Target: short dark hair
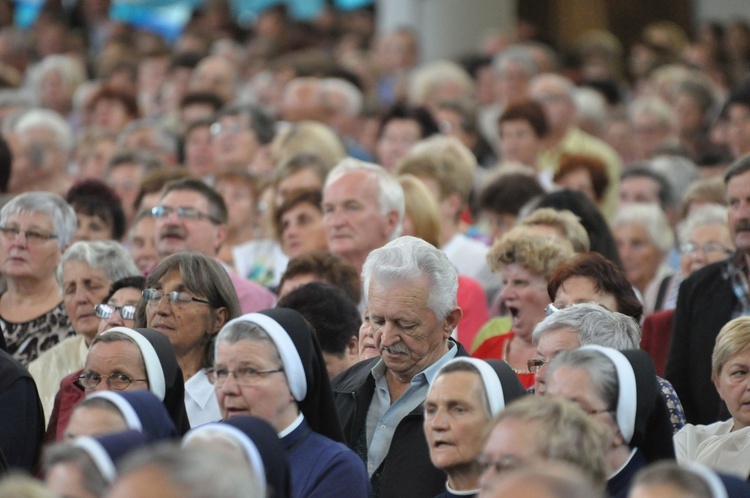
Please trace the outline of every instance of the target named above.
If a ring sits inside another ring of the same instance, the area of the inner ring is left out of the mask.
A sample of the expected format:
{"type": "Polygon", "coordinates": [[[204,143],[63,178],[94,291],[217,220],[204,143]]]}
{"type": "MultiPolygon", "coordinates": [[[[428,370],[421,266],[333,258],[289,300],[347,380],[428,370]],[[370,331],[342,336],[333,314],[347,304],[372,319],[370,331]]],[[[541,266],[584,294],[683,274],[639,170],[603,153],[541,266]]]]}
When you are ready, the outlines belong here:
{"type": "Polygon", "coordinates": [[[146,277],[138,275],[140,276],[130,276],[122,278],[112,283],[108,294],[102,302],[105,303],[110,300],[113,295],[119,290],[125,288],[135,288],[141,290],[145,290],[146,277]]]}
{"type": "Polygon", "coordinates": [[[250,128],[255,134],[260,144],[269,144],[273,139],[275,134],[274,119],[264,111],[254,105],[248,104],[230,104],[217,113],[216,120],[226,116],[247,116],[250,128]]]}
{"type": "Polygon", "coordinates": [[[146,176],[141,183],[138,194],[134,202],[134,208],[140,210],[143,199],[145,195],[161,192],[165,185],[170,182],[175,180],[192,177],[190,173],[183,168],[169,168],[163,167],[153,171],[146,176]]]}
{"type": "Polygon", "coordinates": [[[274,214],[274,227],[276,231],[277,237],[281,238],[282,232],[282,217],[289,211],[301,204],[310,204],[322,213],[322,192],[318,189],[296,189],[290,193],[286,200],[277,208],[274,214]]]}
{"type": "Polygon", "coordinates": [[[651,179],[658,184],[658,192],[659,202],[662,208],[667,208],[672,206],[675,201],[672,186],[665,176],[646,165],[634,165],[624,170],[620,177],[621,182],[628,178],[643,177],[651,179]]]}
{"type": "Polygon", "coordinates": [[[179,109],[196,104],[204,104],[212,107],[214,113],[220,110],[224,104],[223,99],[217,94],[213,92],[189,92],[184,95],[180,102],[179,109]]]}
{"type": "Polygon", "coordinates": [[[173,191],[188,191],[195,192],[203,196],[207,200],[209,207],[209,214],[218,220],[221,224],[226,224],[228,219],[228,213],[226,205],[221,195],[215,190],[199,179],[193,178],[182,178],[184,179],[174,180],[165,185],[162,192],[162,199],[169,193],[173,191]]]}
{"type": "Polygon", "coordinates": [[[286,280],[300,275],[312,274],[321,280],[341,288],[357,304],[361,299],[361,289],[360,276],[355,268],[338,257],[326,251],[311,251],[290,260],[285,271],[280,280],[279,288],[281,289],[286,280]]]}
{"type": "Polygon", "coordinates": [[[632,286],[628,281],[623,271],[610,261],[600,254],[595,252],[590,252],[577,255],[569,261],[558,266],[552,273],[548,282],[548,295],[553,302],[560,287],[569,279],[577,276],[591,279],[594,283],[594,287],[597,292],[605,292],[611,294],[616,299],[618,310],[613,310],[633,318],[639,323],[643,313],[643,306],[636,296],[632,286]]]}
{"type": "Polygon", "coordinates": [[[431,136],[440,132],[439,126],[430,112],[424,107],[419,106],[413,107],[398,103],[393,106],[385,112],[381,119],[377,137],[381,137],[387,124],[393,120],[411,120],[416,122],[420,127],[420,138],[426,138],[431,136]]]}
{"type": "Polygon", "coordinates": [[[73,185],[68,191],[65,197],[66,201],[73,207],[76,212],[99,218],[111,227],[112,240],[121,240],[124,234],[126,222],[122,204],[115,191],[102,181],[94,179],[88,179],[73,185]]]}
{"type": "Polygon", "coordinates": [[[724,181],[727,185],[731,179],[735,177],[743,174],[750,171],[750,155],[746,155],[738,159],[729,167],[724,176],[724,181]]]}
{"type": "Polygon", "coordinates": [[[362,320],[357,306],[345,292],[340,287],[320,282],[311,282],[293,290],[279,300],[277,307],[294,309],[304,316],[314,327],[322,350],[342,357],[352,336],[357,336],[362,320]]]}
{"type": "Polygon", "coordinates": [[[549,126],[542,105],[535,101],[531,100],[526,100],[509,105],[498,119],[498,126],[510,121],[526,121],[531,126],[538,138],[542,138],[546,136],[549,130],[549,126]]]}
{"type": "Polygon", "coordinates": [[[591,155],[581,154],[565,154],[560,160],[558,172],[554,176],[553,181],[557,182],[566,175],[579,170],[584,170],[588,173],[591,180],[596,200],[601,201],[608,186],[610,185],[605,163],[600,159],[591,155]]]}
{"type": "Polygon", "coordinates": [[[517,215],[523,206],[532,199],[545,193],[538,180],[533,175],[518,172],[499,175],[484,186],[480,192],[478,202],[480,210],[489,211],[498,214],[508,214],[517,215]]]}

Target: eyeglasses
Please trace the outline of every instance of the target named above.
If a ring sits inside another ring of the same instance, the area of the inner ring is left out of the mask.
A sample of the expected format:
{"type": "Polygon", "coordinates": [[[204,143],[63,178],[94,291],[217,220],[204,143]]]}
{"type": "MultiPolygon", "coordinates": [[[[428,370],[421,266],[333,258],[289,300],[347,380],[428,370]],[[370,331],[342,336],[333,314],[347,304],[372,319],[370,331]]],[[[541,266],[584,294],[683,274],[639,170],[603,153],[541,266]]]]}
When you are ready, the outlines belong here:
{"type": "Polygon", "coordinates": [[[85,389],[91,390],[95,389],[101,382],[103,380],[105,380],[108,387],[113,390],[124,390],[133,382],[148,382],[148,379],[133,379],[126,374],[115,372],[106,377],[103,377],[99,374],[94,372],[85,372],[76,378],[85,389]]]}
{"type": "Polygon", "coordinates": [[[557,312],[561,309],[550,303],[545,308],[545,316],[549,316],[557,312]]]}
{"type": "Polygon", "coordinates": [[[166,206],[156,206],[151,209],[152,218],[167,218],[173,213],[177,214],[178,218],[192,220],[206,219],[215,224],[222,224],[222,222],[217,218],[211,215],[189,207],[184,207],[174,208],[166,206]]]}
{"type": "Polygon", "coordinates": [[[535,374],[539,372],[544,365],[550,361],[550,360],[539,358],[534,358],[527,361],[527,365],[529,372],[535,374]]]}
{"type": "Polygon", "coordinates": [[[521,460],[515,457],[508,456],[500,459],[501,460],[492,460],[482,455],[477,458],[477,462],[481,473],[491,469],[496,473],[501,473],[504,471],[510,470],[521,467],[523,463],[521,460]]]}
{"type": "Polygon", "coordinates": [[[23,234],[26,241],[30,244],[40,244],[51,239],[56,239],[58,236],[52,233],[38,230],[23,230],[17,227],[1,226],[0,231],[7,240],[16,240],[19,234],[23,234]]]}
{"type": "Polygon", "coordinates": [[[108,319],[114,315],[114,313],[119,311],[121,318],[125,320],[131,320],[135,318],[136,306],[132,305],[120,306],[115,306],[107,304],[97,304],[95,307],[95,315],[101,319],[108,319]]]}
{"type": "Polygon", "coordinates": [[[169,302],[173,304],[187,304],[191,302],[197,302],[206,304],[210,304],[209,300],[195,297],[187,292],[181,292],[175,291],[168,293],[163,292],[162,290],[152,289],[145,289],[142,294],[143,299],[145,299],[148,304],[153,304],[158,302],[166,295],[169,302]]]}
{"type": "Polygon", "coordinates": [[[685,255],[689,254],[693,254],[700,251],[704,254],[713,253],[720,253],[728,255],[732,253],[732,250],[718,243],[712,242],[707,243],[700,246],[697,244],[690,242],[685,242],[679,246],[680,253],[685,255]]]}
{"type": "Polygon", "coordinates": [[[216,136],[220,135],[224,133],[228,133],[235,134],[244,131],[249,131],[247,128],[238,123],[225,123],[215,122],[210,127],[210,132],[212,136],[216,136]]]}
{"type": "Polygon", "coordinates": [[[222,387],[228,379],[230,373],[233,375],[237,384],[241,386],[246,387],[253,385],[260,379],[268,375],[284,371],[283,367],[279,367],[278,369],[258,370],[248,367],[241,367],[234,370],[229,370],[225,368],[217,368],[208,370],[207,375],[210,382],[217,387],[222,387]]]}

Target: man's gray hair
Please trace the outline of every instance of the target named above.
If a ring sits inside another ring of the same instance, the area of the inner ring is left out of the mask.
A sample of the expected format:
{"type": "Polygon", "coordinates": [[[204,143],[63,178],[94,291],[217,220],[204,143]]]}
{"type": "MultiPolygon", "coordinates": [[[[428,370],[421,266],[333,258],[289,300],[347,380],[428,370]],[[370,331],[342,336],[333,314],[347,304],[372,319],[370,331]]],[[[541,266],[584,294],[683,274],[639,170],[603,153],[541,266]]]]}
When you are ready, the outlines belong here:
{"type": "Polygon", "coordinates": [[[494,57],[492,64],[493,73],[500,75],[506,70],[508,65],[512,63],[517,63],[523,67],[528,77],[531,78],[538,74],[539,68],[535,61],[533,52],[530,47],[516,44],[508,47],[494,57]]]}
{"type": "Polygon", "coordinates": [[[152,130],[156,137],[156,143],[161,151],[170,154],[175,154],[177,151],[177,137],[166,129],[158,119],[154,118],[143,118],[130,121],[118,135],[117,142],[117,146],[121,149],[123,149],[130,135],[142,130],[152,130]]]}
{"type": "Polygon", "coordinates": [[[70,261],[82,261],[88,264],[93,269],[101,270],[108,279],[112,282],[131,276],[141,275],[130,254],[119,242],[111,240],[101,241],[79,241],[75,243],[66,250],[57,269],[57,279],[61,286],[64,265],[70,261]]]}
{"type": "Polygon", "coordinates": [[[398,215],[398,222],[388,239],[393,240],[401,234],[403,221],[405,210],[405,202],[403,189],[397,179],[382,166],[375,164],[348,157],[339,162],[330,172],[327,177],[324,188],[324,192],[332,183],[348,173],[358,171],[365,171],[373,175],[377,182],[379,191],[378,198],[379,210],[383,216],[387,216],[391,211],[396,211],[398,215]]]}
{"type": "Polygon", "coordinates": [[[456,306],[456,295],[458,287],[458,281],[456,269],[443,252],[421,239],[409,236],[404,236],[396,239],[370,253],[363,266],[362,274],[365,302],[369,299],[370,282],[374,279],[381,287],[408,282],[414,282],[424,277],[429,280],[429,296],[427,304],[439,320],[444,320],[456,306]]]}
{"type": "Polygon", "coordinates": [[[724,206],[710,203],[693,208],[690,213],[678,226],[677,230],[679,243],[684,243],[689,241],[693,232],[700,227],[710,225],[720,225],[727,226],[727,213],[728,209],[724,206]]]}
{"type": "Polygon", "coordinates": [[[639,349],[641,337],[641,331],[639,325],[633,318],[617,312],[610,311],[598,304],[582,303],[567,307],[556,312],[547,317],[535,327],[533,334],[533,343],[537,344],[543,335],[550,332],[566,328],[578,334],[580,346],[593,344],[608,347],[619,350],[634,349],[639,349]]]}
{"type": "Polygon", "coordinates": [[[344,114],[349,117],[356,117],[361,113],[364,103],[364,99],[362,91],[349,81],[339,78],[325,78],[320,83],[323,102],[325,107],[329,109],[333,108],[338,113],[344,114]],[[342,107],[335,105],[328,99],[331,94],[342,95],[345,105],[342,107]]]}
{"type": "Polygon", "coordinates": [[[54,141],[58,148],[66,152],[70,152],[74,144],[73,135],[70,126],[59,113],[49,109],[35,108],[26,111],[19,117],[14,126],[14,133],[22,134],[30,130],[39,128],[48,130],[52,132],[54,136],[54,141]]]}
{"type": "Polygon", "coordinates": [[[162,443],[134,453],[125,459],[119,469],[119,475],[123,478],[132,472],[142,469],[154,469],[170,483],[177,488],[183,498],[234,498],[242,496],[252,497],[263,496],[261,476],[257,476],[253,469],[240,459],[228,452],[202,446],[190,446],[182,448],[170,443],[162,443]]]}
{"type": "Polygon", "coordinates": [[[53,232],[57,237],[57,243],[60,249],[65,250],[75,234],[77,227],[77,220],[75,211],[65,200],[62,196],[53,193],[40,191],[33,191],[17,195],[4,205],[0,211],[0,225],[6,225],[9,215],[24,213],[38,213],[47,216],[51,222],[53,232]]]}

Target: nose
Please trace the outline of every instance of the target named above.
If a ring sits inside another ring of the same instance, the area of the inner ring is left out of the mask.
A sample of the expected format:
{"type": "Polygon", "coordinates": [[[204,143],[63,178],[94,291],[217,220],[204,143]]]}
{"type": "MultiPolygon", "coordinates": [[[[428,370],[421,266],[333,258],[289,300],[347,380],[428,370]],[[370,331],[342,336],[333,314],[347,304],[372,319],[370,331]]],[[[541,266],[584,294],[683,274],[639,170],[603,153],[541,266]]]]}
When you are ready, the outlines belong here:
{"type": "Polygon", "coordinates": [[[157,314],[163,315],[167,315],[171,313],[172,309],[166,294],[157,301],[155,301],[153,305],[157,314]]]}
{"type": "Polygon", "coordinates": [[[83,286],[78,286],[75,293],[75,298],[76,302],[81,303],[85,303],[89,301],[89,299],[88,294],[83,286]]]}
{"type": "Polygon", "coordinates": [[[446,430],[448,427],[447,417],[445,412],[442,408],[438,407],[432,415],[430,423],[432,429],[440,431],[442,430],[446,430]]]}
{"type": "Polygon", "coordinates": [[[395,344],[400,341],[400,336],[395,332],[394,328],[386,323],[374,330],[374,334],[376,345],[382,346],[389,347],[395,344]]]}
{"type": "Polygon", "coordinates": [[[237,385],[236,379],[233,373],[229,373],[225,382],[221,387],[221,392],[225,395],[240,395],[240,390],[238,383],[237,385]]]}
{"type": "Polygon", "coordinates": [[[91,391],[96,392],[106,391],[110,390],[106,378],[102,377],[100,383],[91,391]]]}
{"type": "Polygon", "coordinates": [[[487,489],[492,480],[495,476],[495,472],[492,466],[489,466],[481,473],[479,481],[480,489],[487,489]]]}
{"type": "Polygon", "coordinates": [[[116,310],[113,314],[107,321],[107,328],[109,328],[117,326],[123,326],[124,324],[124,320],[121,316],[120,314],[120,310],[116,310]]]}
{"type": "Polygon", "coordinates": [[[499,297],[503,300],[508,300],[514,297],[515,297],[515,292],[513,288],[512,284],[508,283],[508,284],[504,285],[499,295],[499,297]]]}

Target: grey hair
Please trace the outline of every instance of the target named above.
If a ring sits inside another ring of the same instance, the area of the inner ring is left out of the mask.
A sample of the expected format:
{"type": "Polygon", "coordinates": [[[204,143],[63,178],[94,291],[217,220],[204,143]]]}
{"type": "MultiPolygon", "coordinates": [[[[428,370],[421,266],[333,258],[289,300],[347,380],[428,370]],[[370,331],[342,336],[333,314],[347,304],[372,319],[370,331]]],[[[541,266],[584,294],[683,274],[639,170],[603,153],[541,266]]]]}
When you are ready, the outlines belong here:
{"type": "Polygon", "coordinates": [[[408,101],[412,106],[424,105],[430,95],[438,86],[449,82],[458,84],[461,88],[464,95],[468,95],[473,91],[474,85],[473,80],[466,70],[454,62],[446,60],[439,60],[424,64],[415,69],[410,78],[410,82],[408,90],[408,101]]]}
{"type": "Polygon", "coordinates": [[[337,94],[344,97],[345,105],[342,109],[335,109],[350,117],[358,116],[362,110],[364,102],[363,92],[350,82],[340,78],[325,78],[319,83],[325,107],[331,108],[331,105],[328,99],[330,94],[337,94]]]}
{"type": "Polygon", "coordinates": [[[629,107],[629,116],[631,121],[638,115],[642,113],[648,114],[658,119],[662,126],[672,128],[675,124],[675,115],[673,110],[661,97],[641,97],[632,102],[629,107]]]}
{"type": "Polygon", "coordinates": [[[566,328],[578,334],[580,346],[592,344],[608,347],[619,350],[634,349],[639,349],[641,337],[641,329],[633,318],[620,313],[608,310],[598,304],[583,303],[570,306],[560,310],[547,317],[535,327],[533,334],[533,343],[537,344],[545,333],[566,328]]]}
{"type": "Polygon", "coordinates": [[[677,487],[678,489],[685,498],[711,498],[715,496],[704,479],[698,474],[687,468],[681,467],[677,462],[669,461],[662,461],[648,466],[637,473],[631,485],[631,489],[635,489],[638,486],[654,484],[654,485],[667,484],[677,487]]]}
{"type": "Polygon", "coordinates": [[[574,83],[570,79],[560,75],[551,73],[542,73],[532,79],[531,84],[531,88],[543,82],[551,82],[562,91],[569,102],[575,105],[574,98],[576,88],[574,83]]]}
{"type": "Polygon", "coordinates": [[[403,221],[405,210],[405,201],[403,189],[397,179],[382,166],[348,157],[338,163],[329,173],[326,179],[323,191],[325,191],[332,183],[348,173],[358,171],[365,171],[371,174],[377,182],[379,191],[378,196],[378,202],[380,211],[383,216],[387,216],[391,211],[396,211],[398,215],[398,223],[389,237],[392,241],[401,234],[403,221]]]}
{"type": "Polygon", "coordinates": [[[700,173],[698,168],[694,162],[688,158],[672,155],[659,155],[650,160],[648,164],[652,170],[664,176],[670,184],[673,199],[677,202],[683,198],[688,189],[692,184],[700,179],[700,173]]]}
{"type": "Polygon", "coordinates": [[[696,207],[677,227],[678,239],[681,243],[688,242],[693,232],[700,227],[710,225],[721,225],[727,227],[727,215],[728,209],[724,206],[716,204],[707,204],[696,207]]]}
{"type": "Polygon", "coordinates": [[[573,99],[577,113],[578,122],[588,120],[600,129],[604,127],[610,114],[606,100],[600,92],[589,87],[581,87],[574,90],[573,99]]]}
{"type": "Polygon", "coordinates": [[[456,295],[458,287],[458,281],[456,269],[443,252],[421,239],[410,236],[404,236],[390,242],[383,247],[373,250],[368,256],[363,266],[362,275],[365,303],[369,298],[370,283],[373,278],[381,285],[417,281],[425,276],[429,281],[429,296],[427,304],[439,320],[444,320],[456,306],[456,295]]]}
{"type": "Polygon", "coordinates": [[[171,133],[164,128],[159,120],[154,118],[141,118],[141,119],[130,121],[118,135],[117,144],[118,148],[123,148],[130,134],[141,130],[152,129],[156,134],[158,146],[162,151],[173,154],[177,152],[177,138],[171,133]]]}
{"type": "Polygon", "coordinates": [[[4,205],[0,211],[0,225],[6,225],[9,215],[25,213],[39,213],[47,216],[51,221],[58,246],[62,251],[66,248],[75,234],[77,226],[77,218],[74,210],[61,195],[40,191],[33,191],[17,195],[4,205]]]}
{"type": "Polygon", "coordinates": [[[51,445],[44,449],[43,464],[45,474],[49,473],[54,466],[60,464],[70,464],[77,468],[80,472],[82,477],[82,485],[88,492],[95,496],[104,496],[110,485],[106,478],[100,472],[92,459],[89,455],[83,448],[76,446],[71,442],[59,442],[51,445]]]}
{"type": "Polygon", "coordinates": [[[86,80],[86,75],[85,70],[79,59],[69,55],[61,54],[54,54],[46,56],[39,64],[35,66],[30,74],[30,82],[37,95],[40,93],[42,80],[48,73],[56,71],[59,72],[66,84],[73,91],[86,80]]]}
{"type": "Polygon", "coordinates": [[[619,210],[612,221],[611,226],[613,231],[622,226],[630,224],[636,224],[642,226],[646,231],[650,239],[659,249],[662,253],[666,254],[674,246],[674,235],[666,216],[659,205],[651,203],[637,203],[626,206],[628,208],[619,210]]]}
{"type": "Polygon", "coordinates": [[[15,123],[13,132],[21,134],[31,130],[40,128],[50,130],[54,135],[56,144],[58,148],[66,152],[70,152],[74,144],[73,135],[70,126],[59,113],[49,109],[35,108],[23,112],[15,123]]]}
{"type": "Polygon", "coordinates": [[[169,483],[178,488],[178,492],[185,498],[235,498],[239,496],[262,497],[260,477],[242,460],[226,452],[201,445],[181,448],[171,443],[161,443],[133,453],[124,460],[119,470],[119,474],[123,479],[128,473],[138,470],[148,468],[157,470],[169,483]]]}
{"type": "Polygon", "coordinates": [[[64,265],[70,261],[82,261],[88,264],[93,269],[101,270],[112,283],[128,276],[136,276],[141,274],[127,250],[118,242],[109,240],[101,241],[79,241],[70,246],[65,252],[57,269],[57,279],[61,286],[64,265]]]}
{"type": "Polygon", "coordinates": [[[531,78],[538,74],[539,70],[537,63],[535,61],[533,52],[530,47],[522,45],[512,45],[507,48],[494,57],[492,64],[492,68],[495,73],[499,75],[506,69],[509,64],[516,63],[523,67],[528,77],[531,78]]]}
{"type": "Polygon", "coordinates": [[[612,416],[616,419],[619,391],[617,372],[614,363],[605,355],[599,351],[588,349],[578,349],[560,352],[550,363],[547,375],[548,383],[557,369],[564,366],[582,370],[587,373],[602,400],[608,409],[612,411],[612,416]]]}
{"type": "Polygon", "coordinates": [[[244,340],[256,342],[262,342],[270,344],[274,356],[274,360],[281,366],[282,362],[278,349],[269,334],[261,327],[254,323],[243,321],[238,321],[231,324],[224,326],[217,335],[216,342],[217,346],[214,353],[214,365],[218,359],[218,344],[223,342],[232,345],[244,340]]]}

